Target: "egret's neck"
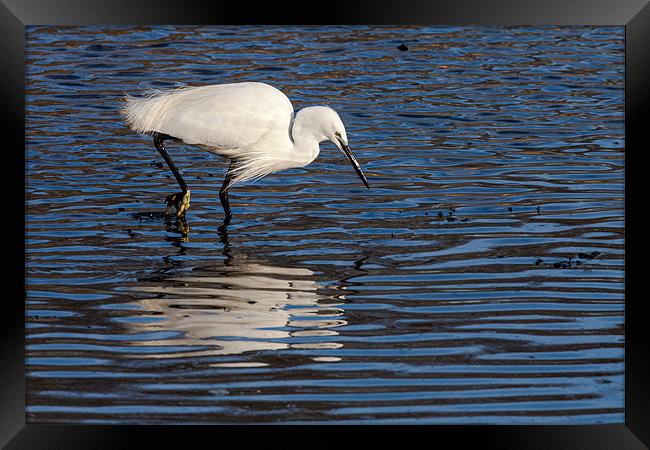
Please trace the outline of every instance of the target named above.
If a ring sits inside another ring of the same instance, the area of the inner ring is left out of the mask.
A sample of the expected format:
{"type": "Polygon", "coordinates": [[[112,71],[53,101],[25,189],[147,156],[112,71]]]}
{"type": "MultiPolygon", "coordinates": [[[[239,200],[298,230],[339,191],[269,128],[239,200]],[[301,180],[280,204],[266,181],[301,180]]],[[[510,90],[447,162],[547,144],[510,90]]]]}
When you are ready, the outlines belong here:
{"type": "Polygon", "coordinates": [[[318,155],[320,150],[319,147],[319,141],[310,136],[306,136],[298,133],[293,135],[294,149],[296,155],[304,165],[311,163],[318,155]]]}
{"type": "Polygon", "coordinates": [[[309,108],[305,108],[297,113],[294,119],[291,131],[292,138],[296,155],[305,160],[305,165],[314,160],[319,155],[319,143],[328,139],[314,125],[313,119],[310,117],[309,108]]]}

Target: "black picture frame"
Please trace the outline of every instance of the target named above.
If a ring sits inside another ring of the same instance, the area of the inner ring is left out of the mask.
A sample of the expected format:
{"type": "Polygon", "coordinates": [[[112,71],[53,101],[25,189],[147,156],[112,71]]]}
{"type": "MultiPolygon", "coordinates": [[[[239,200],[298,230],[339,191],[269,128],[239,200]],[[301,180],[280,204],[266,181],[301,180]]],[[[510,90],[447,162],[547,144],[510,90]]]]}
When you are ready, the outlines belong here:
{"type": "MultiPolygon", "coordinates": [[[[538,0],[533,2],[472,0],[418,1],[331,0],[310,8],[309,4],[284,5],[274,2],[228,2],[222,1],[126,0],[0,0],[0,52],[2,77],[0,119],[6,130],[2,136],[2,191],[6,250],[4,275],[7,281],[2,297],[0,352],[2,379],[0,383],[0,444],[12,449],[129,448],[137,437],[146,437],[147,447],[172,442],[171,437],[192,435],[192,443],[202,439],[224,439],[223,433],[236,434],[238,446],[267,433],[286,433],[285,427],[256,427],[252,434],[249,427],[224,426],[180,427],[142,426],[25,425],[25,363],[24,314],[25,284],[17,281],[25,277],[24,133],[25,79],[25,26],[35,24],[66,25],[113,24],[392,24],[469,25],[616,25],[625,27],[625,173],[625,326],[625,424],[582,426],[454,426],[408,427],[408,438],[400,431],[405,427],[370,427],[372,435],[381,438],[399,428],[398,438],[408,445],[414,430],[433,445],[451,437],[455,447],[471,441],[488,448],[510,449],[640,449],[650,447],[650,382],[650,343],[644,330],[640,276],[643,265],[641,249],[641,203],[645,190],[641,159],[647,145],[644,132],[647,127],[650,107],[650,6],[647,0],[538,0]]],[[[364,431],[369,427],[346,427],[344,435],[326,428],[324,434],[338,433],[334,445],[351,431],[364,431]]],[[[315,433],[312,427],[300,427],[302,432],[315,433]]]]}

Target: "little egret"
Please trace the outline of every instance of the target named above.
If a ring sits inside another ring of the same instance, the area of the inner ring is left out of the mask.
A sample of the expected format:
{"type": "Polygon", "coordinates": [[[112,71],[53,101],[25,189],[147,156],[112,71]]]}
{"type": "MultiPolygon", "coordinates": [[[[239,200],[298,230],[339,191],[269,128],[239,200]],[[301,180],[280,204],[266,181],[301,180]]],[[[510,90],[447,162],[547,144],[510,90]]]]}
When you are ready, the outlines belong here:
{"type": "Polygon", "coordinates": [[[213,153],[230,159],[230,165],[219,193],[221,203],[225,213],[224,226],[229,224],[232,216],[228,198],[228,190],[237,182],[258,179],[276,171],[307,166],[319,155],[319,143],[329,139],[344,153],[367,188],[369,184],[359,164],[350,150],[345,128],[338,114],[331,108],[324,106],[312,106],[304,108],[294,115],[293,106],[285,94],[270,85],[258,82],[237,83],[181,88],[164,91],[151,91],[141,98],[125,96],[126,104],[122,111],[131,130],[153,136],[153,144],[160,153],[175,177],[183,192],[168,195],[166,200],[168,211],[174,206],[178,217],[183,216],[190,206],[190,189],[164,147],[165,139],[179,140],[187,144],[201,146],[213,153]]]}

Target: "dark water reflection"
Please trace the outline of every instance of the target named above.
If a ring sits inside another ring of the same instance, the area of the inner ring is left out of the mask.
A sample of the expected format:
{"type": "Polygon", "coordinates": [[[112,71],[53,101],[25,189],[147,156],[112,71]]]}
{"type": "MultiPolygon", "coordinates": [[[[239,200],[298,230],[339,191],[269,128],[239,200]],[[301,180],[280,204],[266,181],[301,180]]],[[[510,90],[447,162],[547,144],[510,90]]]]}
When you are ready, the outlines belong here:
{"type": "Polygon", "coordinates": [[[28,421],[33,422],[188,422],[473,423],[598,423],[623,421],[623,298],[624,254],[623,29],[586,27],[496,28],[287,27],[42,27],[28,29],[27,120],[27,319],[28,421]],[[227,236],[218,231],[222,213],[217,194],[227,163],[196,148],[175,145],[168,148],[194,191],[186,226],[162,215],[164,197],[177,189],[147,138],[131,134],[119,119],[119,96],[146,88],[256,80],[271,83],[286,92],[297,108],[327,102],[341,113],[352,145],[374,189],[367,191],[337,149],[324,143],[319,159],[307,168],[287,171],[235,189],[230,196],[235,218],[227,236]],[[406,41],[408,52],[395,48],[406,41]]]}

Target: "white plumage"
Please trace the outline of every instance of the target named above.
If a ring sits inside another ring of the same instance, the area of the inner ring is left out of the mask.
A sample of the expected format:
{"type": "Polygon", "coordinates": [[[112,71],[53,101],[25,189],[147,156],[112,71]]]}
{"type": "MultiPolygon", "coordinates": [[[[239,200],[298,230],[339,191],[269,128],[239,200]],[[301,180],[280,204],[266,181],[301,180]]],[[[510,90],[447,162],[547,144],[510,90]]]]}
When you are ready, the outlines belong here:
{"type": "MultiPolygon", "coordinates": [[[[139,98],[126,95],[126,105],[122,111],[130,128],[137,132],[175,138],[192,145],[199,145],[216,154],[231,159],[232,163],[222,192],[237,182],[257,179],[276,171],[308,165],[319,155],[319,142],[330,140],[348,157],[364,183],[369,186],[361,169],[349,150],[346,131],[341,119],[333,109],[323,106],[306,107],[294,115],[292,103],[281,91],[267,84],[253,82],[182,88],[164,91],[149,91],[139,98]]],[[[168,163],[183,188],[184,182],[169,159],[168,163]]]]}
{"type": "Polygon", "coordinates": [[[238,83],[230,84],[183,88],[167,91],[150,91],[142,98],[127,97],[127,104],[124,110],[127,122],[134,131],[144,133],[159,132],[181,140],[186,144],[203,146],[213,153],[235,160],[237,164],[233,169],[235,173],[232,183],[259,178],[274,171],[305,165],[292,166],[297,162],[287,150],[291,147],[289,128],[294,116],[292,104],[282,92],[271,86],[261,83],[238,83]]]}

